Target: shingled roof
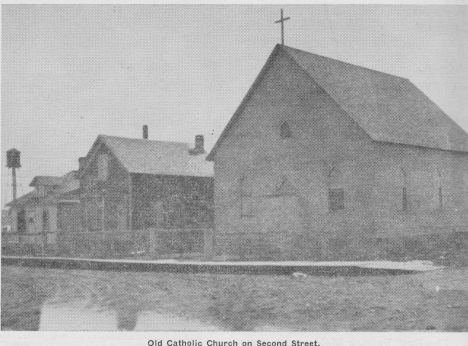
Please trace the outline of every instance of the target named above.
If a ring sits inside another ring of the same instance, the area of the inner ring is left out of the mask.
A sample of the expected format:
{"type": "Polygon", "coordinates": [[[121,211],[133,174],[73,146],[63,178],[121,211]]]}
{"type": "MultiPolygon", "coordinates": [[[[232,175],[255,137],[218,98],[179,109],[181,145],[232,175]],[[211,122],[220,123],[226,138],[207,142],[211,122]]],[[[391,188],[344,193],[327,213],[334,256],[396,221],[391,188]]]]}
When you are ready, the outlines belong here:
{"type": "Polygon", "coordinates": [[[270,56],[267,62],[226,128],[221,135],[207,159],[212,160],[217,149],[230,128],[242,111],[244,106],[260,81],[269,64],[277,55],[279,51],[285,52],[287,57],[291,59],[335,101],[373,140],[378,141],[455,151],[468,152],[468,134],[460,127],[419,89],[407,79],[377,71],[281,45],[277,45],[270,56]]]}
{"type": "Polygon", "coordinates": [[[90,157],[93,151],[101,144],[105,144],[106,146],[119,161],[129,173],[151,174],[189,176],[198,176],[213,177],[213,164],[206,161],[206,154],[192,155],[189,154],[189,144],[180,142],[156,141],[145,139],[135,139],[122,137],[99,135],[87,156],[90,157]]]}
{"type": "Polygon", "coordinates": [[[29,186],[33,187],[37,185],[53,186],[57,186],[62,184],[62,177],[54,176],[35,176],[29,185],[29,186]]]}
{"type": "Polygon", "coordinates": [[[76,192],[79,187],[79,181],[76,177],[76,171],[71,171],[60,177],[54,176],[36,176],[31,183],[30,186],[42,185],[51,186],[55,186],[54,190],[46,192],[46,195],[38,195],[37,190],[30,191],[5,205],[11,207],[14,206],[20,206],[31,203],[54,204],[60,202],[63,196],[71,197],[67,193],[76,192]]]}

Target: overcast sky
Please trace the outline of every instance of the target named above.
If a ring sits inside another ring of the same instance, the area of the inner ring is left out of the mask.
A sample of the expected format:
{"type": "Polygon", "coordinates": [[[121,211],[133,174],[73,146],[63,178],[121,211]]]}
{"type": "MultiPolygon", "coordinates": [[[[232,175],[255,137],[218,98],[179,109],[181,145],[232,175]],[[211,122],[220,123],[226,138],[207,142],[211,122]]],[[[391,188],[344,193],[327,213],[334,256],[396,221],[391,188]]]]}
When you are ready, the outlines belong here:
{"type": "MultiPolygon", "coordinates": [[[[141,126],[148,123],[150,139],[193,142],[195,134],[205,134],[207,149],[211,148],[280,38],[280,25],[272,23],[278,19],[281,6],[248,5],[244,6],[178,5],[2,5],[2,113],[1,126],[2,162],[2,204],[11,200],[11,172],[5,168],[5,151],[14,146],[22,152],[19,193],[27,193],[30,180],[36,175],[62,175],[78,167],[78,157],[86,155],[97,135],[102,134],[141,138],[141,126]]],[[[468,6],[315,5],[307,6],[285,5],[285,15],[292,17],[286,24],[286,45],[408,78],[425,93],[463,128],[468,132],[468,6]]]]}

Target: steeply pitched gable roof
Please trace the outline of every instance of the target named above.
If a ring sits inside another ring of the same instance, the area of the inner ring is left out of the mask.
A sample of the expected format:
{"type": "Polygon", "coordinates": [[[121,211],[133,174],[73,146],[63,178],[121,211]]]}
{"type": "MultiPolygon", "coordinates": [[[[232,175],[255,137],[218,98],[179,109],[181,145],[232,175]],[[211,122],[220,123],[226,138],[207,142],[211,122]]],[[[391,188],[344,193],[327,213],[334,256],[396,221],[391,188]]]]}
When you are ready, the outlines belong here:
{"type": "Polygon", "coordinates": [[[373,140],[378,141],[457,151],[468,152],[468,134],[462,129],[422,92],[407,79],[380,72],[355,65],[277,44],[270,57],[241,104],[221,135],[207,159],[212,160],[217,149],[230,128],[242,111],[245,104],[251,96],[270,63],[281,49],[290,58],[336,102],[373,140]]]}
{"type": "Polygon", "coordinates": [[[189,145],[186,143],[176,142],[156,141],[144,139],[136,139],[121,137],[99,135],[95,143],[88,154],[88,159],[100,144],[104,144],[112,153],[129,173],[172,175],[213,177],[213,164],[205,160],[206,154],[194,155],[189,154],[189,145]]]}

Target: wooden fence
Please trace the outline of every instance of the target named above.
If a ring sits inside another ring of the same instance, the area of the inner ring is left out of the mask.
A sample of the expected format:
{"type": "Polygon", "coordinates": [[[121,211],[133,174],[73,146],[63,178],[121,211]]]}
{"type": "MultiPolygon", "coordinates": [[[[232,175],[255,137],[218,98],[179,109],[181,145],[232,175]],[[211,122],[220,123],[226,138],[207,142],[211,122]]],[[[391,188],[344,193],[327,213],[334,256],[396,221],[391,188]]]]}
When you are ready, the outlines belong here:
{"type": "Polygon", "coordinates": [[[62,256],[71,257],[114,258],[133,257],[166,258],[183,256],[200,255],[204,253],[205,237],[211,235],[211,229],[144,229],[146,230],[122,231],[117,230],[101,232],[78,232],[58,233],[57,242],[58,254],[62,256]]]}

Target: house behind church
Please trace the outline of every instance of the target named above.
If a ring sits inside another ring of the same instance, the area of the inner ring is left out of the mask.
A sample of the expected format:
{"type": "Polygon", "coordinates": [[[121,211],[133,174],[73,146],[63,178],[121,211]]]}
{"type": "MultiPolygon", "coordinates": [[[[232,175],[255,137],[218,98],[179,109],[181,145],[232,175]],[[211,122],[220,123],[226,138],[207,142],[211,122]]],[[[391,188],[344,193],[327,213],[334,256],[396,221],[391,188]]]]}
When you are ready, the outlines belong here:
{"type": "Polygon", "coordinates": [[[64,243],[70,245],[70,252],[81,253],[89,252],[101,256],[113,253],[127,254],[140,252],[154,256],[171,256],[175,254],[191,254],[204,252],[204,246],[212,243],[204,239],[211,237],[213,225],[213,174],[212,163],[206,161],[203,136],[197,134],[194,148],[190,148],[187,143],[157,141],[147,139],[147,128],[144,128],[144,139],[136,139],[99,135],[86,156],[80,159],[80,168],[79,172],[82,213],[81,219],[83,228],[80,232],[70,233],[64,243]]]}
{"type": "Polygon", "coordinates": [[[207,159],[214,162],[215,233],[213,237],[213,254],[233,258],[295,259],[341,259],[410,258],[416,251],[426,252],[426,258],[449,238],[466,240],[468,233],[468,135],[425,95],[407,79],[368,69],[281,45],[277,45],[254,83],[221,135],[207,159]]]}

